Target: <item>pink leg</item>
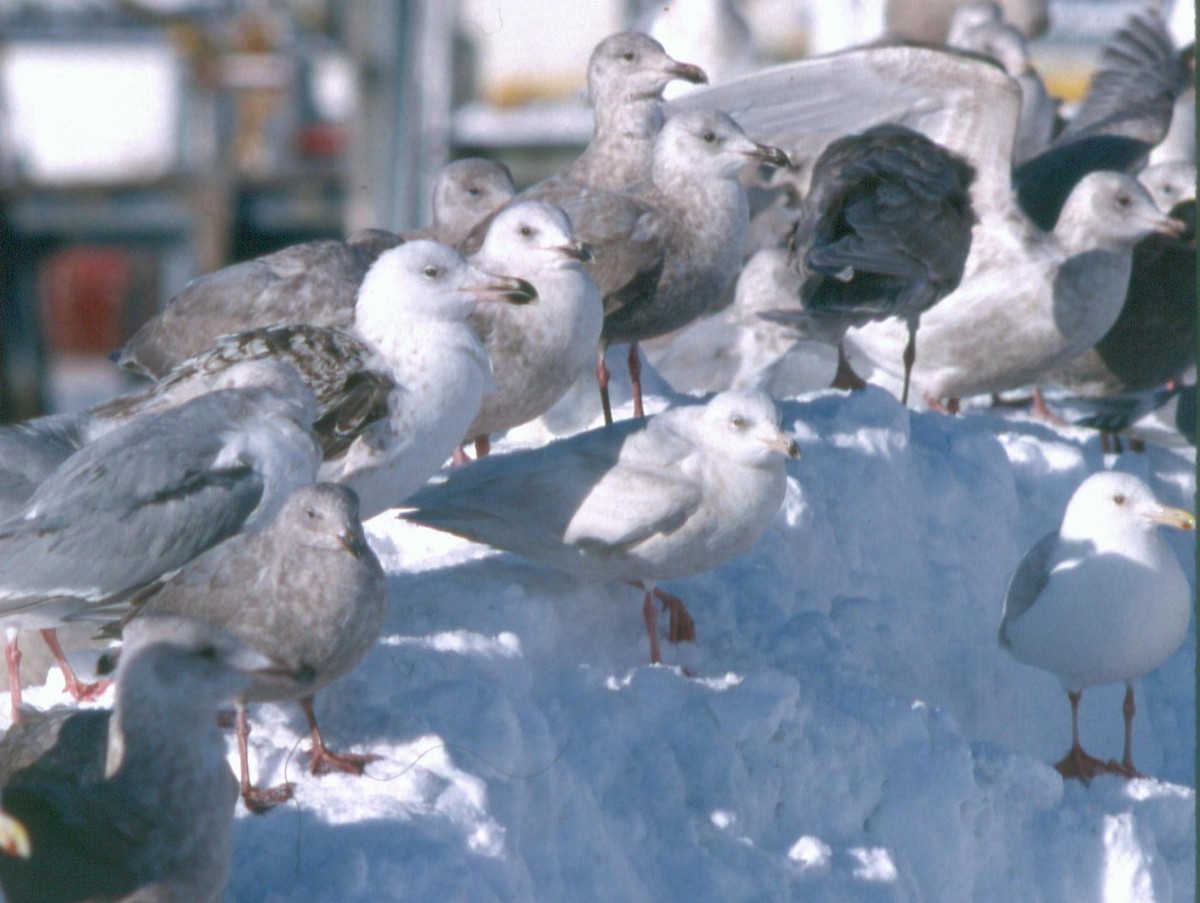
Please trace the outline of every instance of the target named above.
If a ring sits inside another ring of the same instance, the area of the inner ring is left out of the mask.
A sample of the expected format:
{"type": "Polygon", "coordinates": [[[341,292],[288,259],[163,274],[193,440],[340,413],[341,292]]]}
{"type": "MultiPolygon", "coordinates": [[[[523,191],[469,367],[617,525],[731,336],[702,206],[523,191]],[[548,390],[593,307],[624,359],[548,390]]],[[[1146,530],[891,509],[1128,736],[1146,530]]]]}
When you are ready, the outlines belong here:
{"type": "Polygon", "coordinates": [[[312,746],[311,753],[311,772],[315,775],[322,775],[338,771],[359,775],[363,774],[366,765],[383,757],[374,754],[338,753],[329,750],[326,746],[316,720],[313,708],[313,697],[309,696],[298,701],[306,717],[310,730],[312,746]]]}
{"type": "Polygon", "coordinates": [[[19,713],[22,697],[19,669],[21,654],[18,644],[18,631],[14,628],[8,628],[6,632],[5,655],[8,679],[10,684],[10,693],[12,720],[14,724],[20,720],[19,713]]]}
{"type": "Polygon", "coordinates": [[[640,381],[641,367],[637,342],[631,342],[628,358],[628,369],[630,377],[633,397],[633,416],[636,418],[644,416],[642,393],[640,381]]]}
{"type": "Polygon", "coordinates": [[[93,682],[81,682],[66,657],[57,638],[56,629],[43,629],[39,632],[63,673],[66,691],[77,701],[91,701],[100,697],[111,684],[111,680],[101,680],[93,682]]]}
{"type": "Polygon", "coordinates": [[[1034,386],[1032,394],[1032,413],[1039,419],[1052,424],[1059,425],[1066,425],[1066,421],[1051,410],[1047,405],[1045,401],[1044,394],[1040,386],[1034,386]]]}
{"type": "Polygon", "coordinates": [[[469,462],[469,458],[461,446],[455,448],[452,454],[452,466],[459,467],[469,462]]]}
{"type": "Polygon", "coordinates": [[[606,345],[602,344],[599,350],[596,371],[597,382],[599,389],[605,424],[610,426],[613,422],[611,404],[608,390],[610,374],[605,361],[606,345]]]}
{"type": "Polygon", "coordinates": [[[1095,775],[1110,772],[1108,764],[1086,753],[1080,745],[1078,727],[1078,709],[1081,698],[1081,692],[1068,691],[1072,712],[1072,745],[1066,756],[1054,766],[1065,779],[1075,778],[1087,784],[1095,775]]]}
{"type": "Polygon", "coordinates": [[[646,590],[644,597],[643,614],[649,640],[650,650],[650,664],[660,664],[662,660],[660,647],[657,635],[657,614],[654,603],[653,587],[646,590]]]}
{"type": "Polygon", "coordinates": [[[484,435],[475,439],[474,443],[477,460],[486,456],[490,453],[490,441],[488,436],[484,435]]]}
{"type": "Polygon", "coordinates": [[[662,604],[663,610],[669,612],[669,625],[668,640],[673,643],[682,642],[694,642],[696,638],[695,624],[682,599],[655,587],[652,591],[662,604]]]}
{"type": "Polygon", "coordinates": [[[960,408],[959,398],[948,398],[944,404],[937,398],[925,392],[923,398],[927,407],[933,411],[945,414],[958,415],[960,408]]]}
{"type": "Polygon", "coordinates": [[[1142,776],[1135,767],[1132,756],[1132,723],[1136,711],[1133,688],[1131,683],[1127,683],[1123,706],[1124,724],[1124,745],[1122,762],[1120,764],[1119,773],[1131,778],[1142,776]]]}
{"type": "Polygon", "coordinates": [[[240,791],[246,809],[255,814],[263,814],[271,810],[275,805],[290,800],[293,794],[293,787],[289,782],[273,788],[262,789],[251,787],[248,770],[248,738],[250,730],[245,703],[240,701],[237,705],[237,725],[236,729],[240,768],[240,791]]]}

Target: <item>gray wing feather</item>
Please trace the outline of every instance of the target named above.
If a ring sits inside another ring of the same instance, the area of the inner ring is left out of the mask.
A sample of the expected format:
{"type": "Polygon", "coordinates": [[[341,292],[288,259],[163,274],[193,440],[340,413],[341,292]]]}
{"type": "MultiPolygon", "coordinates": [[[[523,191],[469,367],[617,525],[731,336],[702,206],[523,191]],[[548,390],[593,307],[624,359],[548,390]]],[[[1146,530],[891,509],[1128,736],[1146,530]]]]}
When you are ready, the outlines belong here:
{"type": "Polygon", "coordinates": [[[999,643],[1006,648],[1011,646],[1006,631],[1007,626],[1031,608],[1046,586],[1049,578],[1049,562],[1058,546],[1059,531],[1049,533],[1031,547],[1026,553],[1012,577],[1006,594],[1003,616],[998,637],[999,643]]]}

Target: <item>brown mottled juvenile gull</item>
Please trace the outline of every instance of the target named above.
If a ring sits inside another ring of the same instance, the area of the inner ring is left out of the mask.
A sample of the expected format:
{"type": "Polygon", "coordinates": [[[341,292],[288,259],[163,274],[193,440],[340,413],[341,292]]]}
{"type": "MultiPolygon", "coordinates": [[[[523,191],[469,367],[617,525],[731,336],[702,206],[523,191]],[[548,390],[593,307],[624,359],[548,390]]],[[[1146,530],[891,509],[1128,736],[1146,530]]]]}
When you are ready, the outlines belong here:
{"type": "Polygon", "coordinates": [[[431,201],[432,219],[428,227],[404,233],[402,237],[409,241],[421,239],[434,240],[453,246],[465,239],[477,224],[512,199],[516,192],[511,174],[504,164],[487,158],[471,157],[452,161],[444,167],[435,182],[431,201]]]}
{"type": "Polygon", "coordinates": [[[1000,644],[1018,660],[1057,674],[1072,707],[1072,746],[1066,757],[1055,766],[1063,776],[1087,780],[1100,773],[1139,776],[1132,759],[1133,681],[1161,665],[1180,645],[1187,634],[1194,594],[1171,548],[1156,534],[1156,526],[1165,525],[1188,531],[1196,529],[1192,513],[1160,504],[1145,483],[1132,475],[1108,471],[1092,475],[1080,485],[1068,504],[1060,529],[1045,536],[1026,553],[1008,586],[999,636],[1000,644]],[[1085,688],[1120,681],[1126,683],[1124,755],[1121,762],[1103,761],[1087,754],[1079,743],[1078,706],[1085,688]]]}
{"type": "Polygon", "coordinates": [[[468,264],[455,250],[436,242],[417,240],[382,253],[364,279],[357,298],[353,333],[312,326],[279,326],[223,337],[214,348],[180,366],[188,380],[198,373],[213,373],[249,358],[281,359],[294,366],[318,399],[314,426],[324,450],[321,479],[346,483],[358,493],[364,519],[398,503],[432,476],[460,444],[487,388],[492,384],[490,362],[466,319],[480,300],[525,303],[536,297],[536,290],[527,281],[485,272],[468,264]]]}
{"type": "Polygon", "coordinates": [[[378,756],[335,752],[326,748],[312,707],[315,694],[353,669],[380,635],[387,610],[386,582],[381,565],[367,543],[359,518],[357,498],[351,490],[337,484],[320,483],[297,488],[271,523],[256,534],[236,536],[196,558],[175,575],[134,600],[136,609],[124,630],[155,614],[189,615],[213,623],[292,672],[306,674],[304,685],[283,677],[257,677],[238,697],[238,731],[242,796],[248,808],[258,813],[291,796],[291,785],[267,789],[251,788],[248,768],[246,703],[297,699],[305,714],[311,732],[311,772],[321,775],[335,769],[361,774],[365,765],[378,756]]]}
{"type": "Polygon", "coordinates": [[[515,202],[491,220],[485,242],[470,261],[483,269],[525,279],[537,289],[538,303],[524,306],[492,305],[478,307],[469,320],[482,340],[492,365],[495,386],[488,390],[464,438],[475,443],[477,452],[486,453],[489,434],[505,431],[540,416],[562,397],[593,360],[603,321],[603,306],[597,287],[583,266],[591,257],[590,248],[576,237],[568,216],[555,205],[536,200],[515,202]]]}
{"type": "Polygon", "coordinates": [[[90,617],[134,591],[175,570],[205,550],[237,532],[256,530],[272,519],[294,487],[313,481],[321,452],[311,433],[312,399],[257,387],[214,391],[163,413],[136,418],[86,445],[45,478],[18,514],[0,523],[0,620],[7,633],[6,652],[14,717],[21,701],[16,636],[19,629],[39,628],[61,664],[74,696],[86,695],[60,651],[52,630],[65,621],[90,617]]]}
{"type": "Polygon", "coordinates": [[[400,517],[516,553],[585,579],[630,581],[645,590],[643,610],[649,638],[651,663],[661,662],[653,599],[657,595],[671,608],[672,638],[686,638],[691,622],[680,600],[656,590],[655,583],[704,572],[751,547],[779,510],[786,487],[785,458],[800,456],[796,443],[780,430],[778,408],[764,393],[743,391],[718,394],[705,405],[683,407],[570,436],[539,448],[488,457],[452,471],[446,480],[414,494],[400,517]]]}
{"type": "Polygon", "coordinates": [[[347,326],[352,321],[354,299],[365,273],[382,252],[402,241],[398,236],[370,228],[353,234],[345,241],[323,240],[298,244],[264,256],[229,266],[193,280],[157,315],[143,326],[123,348],[116,360],[121,367],[156,379],[182,362],[210,347],[220,336],[279,323],[303,323],[326,326],[347,326]]]}
{"type": "Polygon", "coordinates": [[[254,675],[279,667],[217,627],[189,619],[155,616],[130,627],[121,651],[113,711],[35,713],[28,724],[16,725],[0,744],[0,766],[5,776],[0,805],[28,829],[30,856],[26,859],[0,855],[0,885],[9,903],[67,903],[85,900],[162,900],[220,903],[232,858],[232,820],[238,792],[216,721],[217,707],[246,688],[254,675]]]}
{"type": "Polygon", "coordinates": [[[612,421],[603,351],[611,343],[630,343],[629,364],[634,390],[634,417],[642,414],[637,342],[669,333],[696,319],[732,285],[743,260],[749,225],[748,202],[737,173],[750,161],[786,166],[787,157],[780,149],[752,142],[727,114],[701,112],[675,115],[667,120],[655,143],[650,178],[621,192],[596,192],[564,204],[577,233],[592,246],[595,258],[589,269],[605,302],[605,319],[597,368],[606,423],[612,421]]]}

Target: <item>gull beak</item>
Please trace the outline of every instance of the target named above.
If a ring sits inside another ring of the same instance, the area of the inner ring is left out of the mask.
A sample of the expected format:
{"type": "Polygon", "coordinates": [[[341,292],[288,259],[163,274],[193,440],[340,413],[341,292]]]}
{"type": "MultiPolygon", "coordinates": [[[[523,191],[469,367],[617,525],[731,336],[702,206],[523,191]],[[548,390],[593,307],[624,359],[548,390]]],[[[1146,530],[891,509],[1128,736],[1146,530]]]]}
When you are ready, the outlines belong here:
{"type": "Polygon", "coordinates": [[[7,813],[0,810],[0,851],[9,856],[25,860],[31,859],[32,849],[28,833],[23,823],[7,813]]]}
{"type": "Polygon", "coordinates": [[[790,160],[785,151],[777,147],[754,143],[754,149],[747,152],[747,156],[754,157],[771,166],[781,168],[786,168],[790,166],[790,160]]]}
{"type": "Polygon", "coordinates": [[[1195,531],[1196,522],[1193,514],[1183,509],[1164,506],[1144,515],[1148,519],[1156,523],[1161,524],[1185,531],[1195,531]]]}
{"type": "Polygon", "coordinates": [[[665,68],[664,72],[673,78],[696,84],[708,84],[708,78],[704,70],[697,66],[672,60],[672,63],[665,68]]]}
{"type": "Polygon", "coordinates": [[[1155,222],[1153,226],[1155,232],[1172,238],[1182,238],[1186,233],[1188,229],[1187,225],[1183,220],[1172,217],[1166,217],[1155,222]]]}
{"type": "Polygon", "coordinates": [[[464,287],[465,290],[481,301],[500,301],[519,305],[534,301],[538,296],[537,291],[531,283],[523,279],[484,273],[485,279],[464,287]]]}
{"type": "Polygon", "coordinates": [[[588,243],[580,241],[575,241],[565,245],[559,246],[558,250],[565,256],[571,259],[584,263],[590,262],[594,256],[592,248],[588,243]]]}
{"type": "Polygon", "coordinates": [[[365,546],[365,544],[355,532],[350,530],[344,530],[337,535],[338,542],[353,555],[353,557],[360,560],[365,557],[368,550],[365,546]]]}
{"type": "Polygon", "coordinates": [[[800,448],[794,440],[779,430],[776,435],[770,438],[761,440],[767,447],[779,452],[787,457],[794,459],[800,459],[801,455],[800,448]]]}

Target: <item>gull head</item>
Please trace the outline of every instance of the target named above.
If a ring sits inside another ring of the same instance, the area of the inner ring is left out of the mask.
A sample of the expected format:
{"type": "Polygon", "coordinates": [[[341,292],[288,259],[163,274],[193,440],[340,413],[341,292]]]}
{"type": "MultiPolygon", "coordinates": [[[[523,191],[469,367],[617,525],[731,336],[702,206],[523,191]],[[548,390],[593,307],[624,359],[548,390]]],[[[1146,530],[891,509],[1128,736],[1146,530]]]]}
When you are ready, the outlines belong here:
{"type": "Polygon", "coordinates": [[[1191,512],[1160,503],[1145,482],[1133,475],[1111,471],[1105,471],[1091,476],[1082,483],[1071,498],[1064,516],[1061,535],[1067,538],[1090,540],[1100,547],[1120,549],[1122,543],[1135,541],[1139,535],[1150,533],[1157,527],[1164,525],[1187,531],[1195,530],[1195,518],[1191,512]]]}
{"type": "Polygon", "coordinates": [[[702,442],[737,463],[753,466],[772,464],[780,455],[798,460],[801,453],[795,441],[780,429],[780,415],[777,405],[767,394],[756,390],[738,390],[717,394],[700,412],[698,429],[702,442]]]}
{"type": "Polygon", "coordinates": [[[420,318],[448,321],[465,321],[479,301],[502,301],[510,303],[528,303],[536,298],[536,290],[527,281],[484,271],[471,265],[454,249],[437,242],[418,240],[403,244],[382,254],[367,272],[357,297],[355,311],[356,330],[369,341],[393,331],[399,321],[420,318]]]}
{"type": "Polygon", "coordinates": [[[1147,236],[1156,233],[1178,238],[1186,231],[1186,224],[1161,212],[1150,194],[1135,178],[1121,173],[1104,171],[1089,173],[1075,186],[1060,216],[1059,224],[1082,225],[1095,236],[1097,246],[1111,245],[1128,247],[1147,236]]]}
{"type": "Polygon", "coordinates": [[[515,194],[515,187],[509,170],[501,163],[483,158],[464,158],[449,163],[440,173],[435,183],[432,196],[433,222],[442,225],[460,222],[476,223],[511,199],[515,194]]]}
{"type": "Polygon", "coordinates": [[[532,263],[554,267],[577,266],[592,259],[591,247],[575,235],[570,219],[560,207],[550,203],[535,200],[517,202],[500,211],[491,222],[477,258],[491,266],[502,268],[510,265],[516,272],[532,263]]]}
{"type": "Polygon", "coordinates": [[[1197,169],[1194,163],[1178,160],[1155,164],[1144,169],[1137,176],[1139,182],[1147,189],[1160,212],[1169,214],[1178,204],[1196,200],[1197,169]]]}
{"type": "Polygon", "coordinates": [[[789,160],[784,150],[751,141],[732,118],[721,112],[683,112],[669,117],[656,141],[653,166],[655,170],[688,171],[701,175],[732,178],[749,162],[764,163],[779,167],[787,167],[789,160]]]}
{"type": "Polygon", "coordinates": [[[620,32],[602,40],[593,51],[588,67],[589,94],[593,107],[629,100],[661,100],[664,88],[672,81],[681,80],[695,84],[707,83],[707,75],[697,66],[679,62],[670,57],[659,42],[647,35],[636,32],[620,32]]]}
{"type": "Polygon", "coordinates": [[[340,484],[324,482],[298,487],[282,507],[275,521],[276,528],[283,531],[300,546],[331,550],[343,549],[357,559],[363,559],[371,554],[359,517],[359,500],[354,490],[340,484]]]}

